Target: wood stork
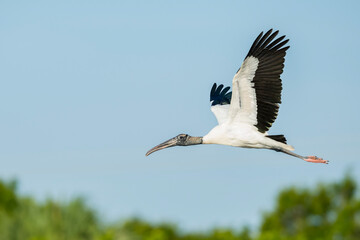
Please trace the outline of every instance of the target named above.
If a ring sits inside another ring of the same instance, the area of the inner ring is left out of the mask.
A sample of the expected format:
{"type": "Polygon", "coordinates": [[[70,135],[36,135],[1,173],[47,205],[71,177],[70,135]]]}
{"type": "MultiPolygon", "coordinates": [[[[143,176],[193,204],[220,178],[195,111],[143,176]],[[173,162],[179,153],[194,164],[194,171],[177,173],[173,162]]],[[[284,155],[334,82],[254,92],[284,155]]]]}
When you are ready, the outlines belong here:
{"type": "Polygon", "coordinates": [[[150,149],[146,154],[147,156],[156,151],[174,146],[186,146],[198,144],[216,144],[227,145],[246,148],[258,148],[269,149],[285,153],[309,162],[318,163],[328,163],[328,161],[314,156],[302,156],[292,152],[294,148],[286,143],[286,138],[282,135],[268,135],[267,132],[278,115],[279,104],[281,103],[281,97],[282,83],[280,77],[283,70],[286,52],[290,47],[285,45],[290,41],[283,36],[276,38],[278,31],[272,32],[271,28],[264,35],[262,31],[255,40],[241,66],[234,76],[232,83],[233,92],[228,92],[231,87],[224,87],[222,84],[217,87],[216,82],[212,87],[210,94],[211,110],[214,114],[219,124],[203,137],[193,137],[186,134],[181,134],[150,149]]]}

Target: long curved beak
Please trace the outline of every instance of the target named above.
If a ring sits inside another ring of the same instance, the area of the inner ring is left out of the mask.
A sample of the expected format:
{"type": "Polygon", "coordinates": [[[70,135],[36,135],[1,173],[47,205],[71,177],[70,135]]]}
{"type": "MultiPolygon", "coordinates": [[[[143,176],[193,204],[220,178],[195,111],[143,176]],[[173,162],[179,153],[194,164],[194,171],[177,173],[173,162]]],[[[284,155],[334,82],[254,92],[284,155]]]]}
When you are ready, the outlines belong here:
{"type": "Polygon", "coordinates": [[[176,138],[171,138],[173,139],[170,139],[160,144],[149,150],[146,154],[146,156],[147,156],[156,151],[170,147],[176,146],[177,144],[177,142],[176,138]]]}

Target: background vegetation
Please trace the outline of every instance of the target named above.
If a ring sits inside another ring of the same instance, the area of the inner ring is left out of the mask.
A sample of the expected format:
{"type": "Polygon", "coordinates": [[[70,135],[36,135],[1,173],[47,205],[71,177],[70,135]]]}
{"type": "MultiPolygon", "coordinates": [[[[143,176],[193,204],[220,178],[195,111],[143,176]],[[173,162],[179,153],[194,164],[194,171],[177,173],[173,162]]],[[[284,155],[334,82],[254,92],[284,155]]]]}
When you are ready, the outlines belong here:
{"type": "Polygon", "coordinates": [[[192,240],[198,239],[203,240],[218,240],[222,239],[233,240],[285,240],[289,239],[296,240],[311,239],[356,240],[360,239],[360,202],[356,182],[349,176],[345,176],[340,182],[328,184],[318,184],[314,189],[291,187],[283,190],[278,194],[276,203],[272,210],[263,214],[259,229],[251,231],[248,227],[239,227],[239,229],[228,229],[220,228],[211,230],[207,232],[183,232],[171,223],[154,224],[137,218],[115,223],[104,223],[98,216],[95,210],[88,206],[83,199],[77,198],[67,202],[59,202],[50,199],[44,202],[38,202],[31,197],[18,195],[15,181],[8,182],[0,181],[0,240],[87,240],[91,239],[98,240],[192,240]]]}

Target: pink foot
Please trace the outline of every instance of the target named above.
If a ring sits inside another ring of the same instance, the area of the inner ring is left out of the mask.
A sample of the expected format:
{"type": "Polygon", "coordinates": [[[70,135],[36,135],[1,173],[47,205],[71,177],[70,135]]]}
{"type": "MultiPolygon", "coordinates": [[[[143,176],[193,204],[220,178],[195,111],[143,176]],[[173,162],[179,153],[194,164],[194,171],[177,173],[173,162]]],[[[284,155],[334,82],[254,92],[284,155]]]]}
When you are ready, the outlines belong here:
{"type": "Polygon", "coordinates": [[[323,163],[328,164],[329,162],[328,160],[324,160],[321,158],[319,158],[315,156],[307,156],[309,157],[305,157],[304,160],[308,162],[317,163],[323,163]]]}

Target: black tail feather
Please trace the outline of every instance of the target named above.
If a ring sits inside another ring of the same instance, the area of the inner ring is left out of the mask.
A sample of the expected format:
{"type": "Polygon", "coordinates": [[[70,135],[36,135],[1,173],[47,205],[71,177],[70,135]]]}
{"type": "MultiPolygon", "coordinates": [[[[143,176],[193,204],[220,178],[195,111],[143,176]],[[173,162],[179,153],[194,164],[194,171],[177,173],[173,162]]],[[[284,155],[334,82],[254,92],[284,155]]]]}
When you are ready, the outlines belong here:
{"type": "Polygon", "coordinates": [[[287,141],[284,135],[269,135],[266,137],[268,137],[274,140],[282,143],[287,144],[287,141]]]}

